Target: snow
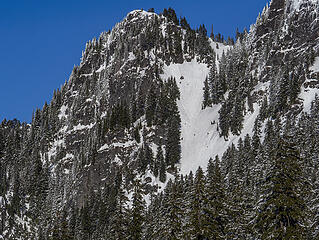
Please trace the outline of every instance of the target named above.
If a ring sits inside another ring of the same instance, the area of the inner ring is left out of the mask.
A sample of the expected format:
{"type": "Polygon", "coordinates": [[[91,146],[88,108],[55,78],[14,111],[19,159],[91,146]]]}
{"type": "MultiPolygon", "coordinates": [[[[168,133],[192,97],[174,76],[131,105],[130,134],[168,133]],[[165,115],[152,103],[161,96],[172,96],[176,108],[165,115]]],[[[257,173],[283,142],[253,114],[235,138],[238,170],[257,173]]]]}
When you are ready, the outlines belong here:
{"type": "Polygon", "coordinates": [[[69,126],[65,126],[58,131],[61,133],[65,133],[67,131],[68,127],[69,126]]]}
{"type": "Polygon", "coordinates": [[[65,142],[64,139],[58,139],[53,142],[51,147],[48,152],[48,157],[50,161],[51,157],[55,156],[57,151],[57,148],[60,147],[65,146],[65,142]]]}
{"type": "Polygon", "coordinates": [[[225,54],[227,54],[225,53],[233,47],[226,45],[222,43],[217,43],[215,42],[211,39],[209,39],[210,43],[210,45],[215,52],[216,52],[218,59],[220,59],[224,51],[225,54]],[[217,47],[218,44],[218,49],[217,47]]]}
{"type": "Polygon", "coordinates": [[[63,105],[62,105],[60,109],[60,115],[59,113],[58,117],[61,121],[62,118],[67,118],[66,111],[68,108],[67,106],[63,105]]]}
{"type": "MultiPolygon", "coordinates": [[[[255,103],[254,106],[255,111],[253,113],[249,112],[244,116],[243,130],[239,136],[230,134],[228,140],[221,138],[217,130],[217,126],[219,115],[220,104],[207,109],[202,110],[203,91],[204,81],[209,71],[207,65],[199,63],[194,60],[180,64],[164,65],[164,73],[160,77],[164,80],[171,76],[175,77],[180,90],[181,96],[180,100],[177,102],[181,117],[181,146],[182,152],[180,169],[182,174],[189,174],[190,171],[195,171],[200,166],[205,170],[207,166],[209,159],[213,158],[217,155],[221,156],[232,143],[237,144],[239,138],[243,138],[248,134],[252,135],[252,131],[255,120],[259,113],[259,105],[255,103]],[[183,76],[183,80],[179,79],[183,76]]],[[[267,84],[258,86],[258,89],[266,88],[267,84]]]]}
{"type": "Polygon", "coordinates": [[[135,141],[128,141],[123,143],[117,142],[118,143],[113,143],[112,146],[116,147],[125,148],[133,146],[135,143],[135,141]]]}
{"type": "Polygon", "coordinates": [[[314,62],[313,66],[310,67],[309,70],[315,72],[319,72],[319,57],[316,57],[314,62]]]}
{"type": "Polygon", "coordinates": [[[99,150],[98,151],[98,152],[102,152],[108,149],[109,149],[109,145],[107,144],[103,144],[105,145],[101,146],[99,150]]]}
{"type": "Polygon", "coordinates": [[[60,160],[63,162],[67,160],[73,159],[74,157],[74,155],[69,153],[67,153],[65,157],[60,160]]]}
{"type": "Polygon", "coordinates": [[[113,162],[118,163],[116,164],[121,165],[124,163],[122,161],[117,154],[116,154],[114,158],[113,162]]]}
{"type": "Polygon", "coordinates": [[[3,206],[5,202],[3,197],[1,195],[0,198],[0,207],[2,207],[3,206]]]}
{"type": "Polygon", "coordinates": [[[136,141],[128,141],[121,143],[122,142],[117,142],[110,144],[112,145],[105,144],[98,149],[98,152],[102,152],[108,149],[113,148],[119,147],[122,148],[126,148],[134,146],[136,143],[136,141]]]}
{"type": "Polygon", "coordinates": [[[307,113],[310,113],[311,105],[312,101],[315,100],[315,96],[318,95],[319,97],[319,89],[315,88],[304,88],[304,85],[301,89],[301,93],[299,94],[299,98],[303,100],[303,111],[307,113]]]}
{"type": "MultiPolygon", "coordinates": [[[[163,191],[164,191],[165,188],[169,180],[173,180],[175,176],[169,173],[166,174],[166,180],[163,184],[159,179],[159,177],[156,178],[150,170],[147,170],[143,176],[136,177],[141,180],[144,185],[146,183],[146,179],[152,179],[147,183],[150,184],[152,186],[158,186],[158,191],[159,193],[163,191]]],[[[151,195],[149,194],[143,196],[146,203],[146,204],[148,207],[151,203],[151,195]]]]}
{"type": "Polygon", "coordinates": [[[130,52],[128,57],[128,61],[132,61],[136,59],[136,57],[133,52],[130,52]]]}
{"type": "Polygon", "coordinates": [[[106,61],[105,64],[104,62],[96,72],[99,73],[106,69],[106,61]]]}
{"type": "Polygon", "coordinates": [[[149,17],[157,14],[149,12],[142,10],[134,10],[130,12],[129,12],[127,16],[132,15],[136,16],[136,15],[140,16],[149,17]]]}
{"type": "MultiPolygon", "coordinates": [[[[311,105],[313,100],[315,100],[315,96],[318,95],[319,95],[319,89],[317,88],[313,88],[309,87],[305,88],[305,83],[301,88],[301,93],[300,91],[299,97],[303,102],[303,111],[307,113],[310,113],[311,105]]],[[[314,63],[310,68],[309,66],[309,70],[316,73],[317,72],[319,72],[319,57],[316,57],[314,63]]],[[[318,81],[315,79],[308,79],[304,82],[307,83],[313,81],[318,81]]]]}
{"type": "Polygon", "coordinates": [[[78,125],[74,126],[74,127],[73,129],[68,131],[68,133],[72,133],[74,131],[80,131],[86,129],[90,129],[94,127],[95,125],[95,123],[91,123],[90,125],[83,125],[79,123],[78,125]]]}
{"type": "Polygon", "coordinates": [[[259,82],[255,87],[251,93],[251,95],[255,93],[255,92],[259,93],[257,92],[262,91],[264,92],[268,91],[268,90],[270,86],[270,81],[266,82],[259,82]]]}

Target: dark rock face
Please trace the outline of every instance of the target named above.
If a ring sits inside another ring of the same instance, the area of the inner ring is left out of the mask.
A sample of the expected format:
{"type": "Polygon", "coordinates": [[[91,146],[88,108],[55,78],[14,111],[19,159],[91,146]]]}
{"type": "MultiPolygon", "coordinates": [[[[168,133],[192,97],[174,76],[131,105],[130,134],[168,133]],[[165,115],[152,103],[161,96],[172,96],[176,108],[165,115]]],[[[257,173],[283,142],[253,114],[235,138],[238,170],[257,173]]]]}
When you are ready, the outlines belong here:
{"type": "Polygon", "coordinates": [[[286,0],[273,0],[269,6],[268,15],[267,21],[259,27],[258,26],[257,33],[258,38],[260,38],[266,34],[271,34],[277,31],[279,31],[284,15],[285,10],[286,0]]]}

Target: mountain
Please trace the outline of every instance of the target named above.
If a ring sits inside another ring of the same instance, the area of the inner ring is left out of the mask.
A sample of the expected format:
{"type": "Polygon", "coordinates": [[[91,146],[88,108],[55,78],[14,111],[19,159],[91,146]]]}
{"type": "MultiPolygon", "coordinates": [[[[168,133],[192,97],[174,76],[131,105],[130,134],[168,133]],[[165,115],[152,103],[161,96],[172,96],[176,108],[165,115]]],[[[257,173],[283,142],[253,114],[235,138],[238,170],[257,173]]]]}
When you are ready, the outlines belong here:
{"type": "Polygon", "coordinates": [[[131,12],[109,32],[103,32],[100,37],[87,43],[79,66],[75,66],[68,81],[54,92],[53,100],[34,112],[31,125],[17,120],[3,120],[0,126],[0,204],[1,208],[0,239],[317,239],[319,230],[318,138],[319,102],[318,8],[318,0],[272,0],[248,31],[237,32],[235,41],[229,38],[226,42],[220,34],[208,36],[204,25],[193,31],[185,18],[178,19],[173,8],[165,9],[160,15],[150,11],[136,10],[131,12]]]}

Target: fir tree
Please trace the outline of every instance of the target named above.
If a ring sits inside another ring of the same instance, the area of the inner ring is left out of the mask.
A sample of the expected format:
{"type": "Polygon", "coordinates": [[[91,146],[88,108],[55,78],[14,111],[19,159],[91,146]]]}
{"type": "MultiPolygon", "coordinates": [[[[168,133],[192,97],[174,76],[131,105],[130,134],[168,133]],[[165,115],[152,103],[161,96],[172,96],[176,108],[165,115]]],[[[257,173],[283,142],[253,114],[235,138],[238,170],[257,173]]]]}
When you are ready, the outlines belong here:
{"type": "Polygon", "coordinates": [[[302,178],[301,161],[300,154],[294,145],[281,138],[277,147],[275,150],[276,154],[273,160],[273,165],[265,180],[264,189],[264,193],[260,201],[261,206],[257,218],[257,225],[261,239],[307,239],[307,230],[306,217],[307,207],[304,201],[304,196],[300,194],[302,190],[304,182],[302,178]]]}
{"type": "Polygon", "coordinates": [[[205,196],[206,198],[205,189],[205,176],[202,169],[199,167],[197,171],[195,176],[194,183],[191,195],[191,200],[190,221],[190,227],[188,230],[190,235],[192,239],[205,239],[205,234],[204,229],[205,219],[203,213],[203,205],[205,201],[206,203],[205,196]]]}
{"type": "Polygon", "coordinates": [[[219,159],[217,155],[213,164],[212,158],[209,160],[206,181],[205,191],[207,196],[204,203],[204,221],[203,225],[205,238],[208,239],[225,239],[226,228],[227,220],[227,207],[225,201],[226,196],[224,183],[219,164],[219,159]]]}
{"type": "Polygon", "coordinates": [[[144,194],[140,183],[137,179],[134,183],[133,194],[132,206],[131,213],[129,231],[130,237],[128,238],[134,240],[138,240],[142,239],[143,227],[144,229],[145,211],[146,205],[144,200],[143,197],[144,194]]]}
{"type": "Polygon", "coordinates": [[[206,109],[204,108],[211,106],[211,102],[210,91],[208,83],[208,79],[207,76],[204,82],[204,89],[203,87],[204,93],[203,98],[202,109],[206,109]]]}
{"type": "Polygon", "coordinates": [[[119,188],[116,199],[116,203],[114,211],[114,213],[112,214],[109,226],[109,234],[108,239],[124,239],[127,237],[129,220],[129,211],[127,207],[128,198],[126,196],[124,190],[124,182],[122,182],[119,188]]]}
{"type": "Polygon", "coordinates": [[[176,164],[180,162],[181,154],[180,135],[181,137],[181,121],[179,113],[176,102],[172,100],[170,112],[171,114],[168,120],[167,138],[166,141],[166,164],[169,165],[173,168],[176,164]]]}

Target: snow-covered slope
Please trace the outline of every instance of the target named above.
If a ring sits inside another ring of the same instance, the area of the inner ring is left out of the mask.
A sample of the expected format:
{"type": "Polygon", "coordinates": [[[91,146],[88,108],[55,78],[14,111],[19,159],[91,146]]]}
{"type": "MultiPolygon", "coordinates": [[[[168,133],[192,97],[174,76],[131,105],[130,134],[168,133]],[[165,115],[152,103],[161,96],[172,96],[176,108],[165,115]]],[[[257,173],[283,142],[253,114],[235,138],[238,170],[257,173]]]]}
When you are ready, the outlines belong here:
{"type": "MultiPolygon", "coordinates": [[[[204,81],[208,74],[209,70],[207,64],[198,63],[195,59],[190,62],[185,62],[182,64],[172,64],[168,66],[164,66],[164,72],[161,79],[166,79],[171,76],[175,77],[180,90],[181,96],[178,105],[181,117],[181,147],[182,151],[181,168],[181,174],[187,174],[191,171],[195,171],[200,166],[205,169],[210,158],[213,158],[217,155],[221,156],[232,143],[237,144],[238,140],[248,134],[252,135],[252,130],[255,120],[259,113],[259,104],[254,104],[254,113],[248,112],[245,118],[243,130],[239,136],[235,136],[231,134],[227,140],[220,136],[217,125],[219,116],[220,104],[202,110],[203,93],[204,81]]],[[[228,50],[229,47],[219,43],[219,50],[216,55],[221,56],[222,52],[228,50]]]]}

